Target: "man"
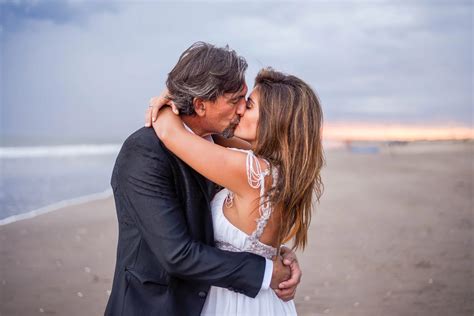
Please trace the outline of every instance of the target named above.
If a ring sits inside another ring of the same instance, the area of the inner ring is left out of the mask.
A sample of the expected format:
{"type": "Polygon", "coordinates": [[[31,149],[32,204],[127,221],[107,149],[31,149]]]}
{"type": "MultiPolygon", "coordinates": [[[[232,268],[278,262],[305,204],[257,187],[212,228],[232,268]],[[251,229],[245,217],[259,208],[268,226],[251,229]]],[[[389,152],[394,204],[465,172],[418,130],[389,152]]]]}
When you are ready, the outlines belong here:
{"type": "MultiPolygon", "coordinates": [[[[117,259],[112,290],[105,315],[199,315],[211,285],[227,288],[254,298],[261,289],[276,288],[290,276],[290,269],[278,259],[273,262],[255,254],[223,251],[214,247],[212,222],[209,204],[215,187],[165,148],[151,128],[142,128],[130,136],[125,142],[116,160],[111,182],[114,191],[119,229],[117,259]]],[[[199,42],[194,44],[183,53],[168,78],[167,85],[184,123],[195,133],[212,141],[211,135],[217,133],[230,137],[245,111],[245,98],[247,91],[244,76],[247,64],[243,58],[227,48],[217,48],[209,44],[199,42]]],[[[296,262],[291,264],[292,276],[285,289],[277,292],[284,299],[292,298],[301,274],[296,262]]]]}

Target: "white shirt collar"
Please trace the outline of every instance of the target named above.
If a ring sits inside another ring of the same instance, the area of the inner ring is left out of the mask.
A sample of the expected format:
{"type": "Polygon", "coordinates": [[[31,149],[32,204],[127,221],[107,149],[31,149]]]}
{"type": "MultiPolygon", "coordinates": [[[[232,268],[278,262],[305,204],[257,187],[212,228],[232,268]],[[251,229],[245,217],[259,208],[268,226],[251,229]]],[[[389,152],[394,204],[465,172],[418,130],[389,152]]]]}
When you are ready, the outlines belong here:
{"type": "MultiPolygon", "coordinates": [[[[213,143],[214,143],[213,139],[211,135],[206,135],[208,136],[201,137],[203,138],[213,143]]],[[[193,134],[195,134],[192,130],[192,129],[188,127],[185,123],[183,123],[184,127],[190,132],[193,134]]]]}

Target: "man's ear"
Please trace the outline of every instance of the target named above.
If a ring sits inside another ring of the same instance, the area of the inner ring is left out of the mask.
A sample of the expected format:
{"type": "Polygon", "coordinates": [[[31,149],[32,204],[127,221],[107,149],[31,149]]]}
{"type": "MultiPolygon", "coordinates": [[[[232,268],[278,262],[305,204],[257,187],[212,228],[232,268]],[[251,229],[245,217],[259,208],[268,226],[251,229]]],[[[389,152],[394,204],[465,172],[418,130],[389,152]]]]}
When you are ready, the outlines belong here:
{"type": "Polygon", "coordinates": [[[196,97],[193,99],[193,103],[194,109],[197,115],[201,117],[205,116],[206,110],[206,103],[203,99],[196,97]]]}

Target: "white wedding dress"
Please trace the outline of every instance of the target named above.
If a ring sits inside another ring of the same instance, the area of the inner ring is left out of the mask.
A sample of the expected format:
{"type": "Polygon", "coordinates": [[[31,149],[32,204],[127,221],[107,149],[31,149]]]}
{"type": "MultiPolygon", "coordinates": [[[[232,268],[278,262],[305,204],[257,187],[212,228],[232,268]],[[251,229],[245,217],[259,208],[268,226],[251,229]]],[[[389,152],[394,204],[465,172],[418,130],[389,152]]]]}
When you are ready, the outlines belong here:
{"type": "MultiPolygon", "coordinates": [[[[223,288],[212,286],[208,294],[205,304],[201,313],[202,316],[253,316],[262,315],[260,316],[297,315],[296,311],[294,301],[285,302],[278,298],[273,289],[261,290],[255,298],[223,288]]],[[[257,228],[250,236],[236,227],[224,216],[223,209],[226,198],[230,192],[226,189],[222,189],[214,198],[211,203],[211,207],[213,223],[214,235],[216,247],[224,250],[240,252],[243,251],[251,252],[269,259],[273,256],[277,254],[277,249],[271,246],[261,243],[259,239],[271,214],[272,210],[271,206],[267,203],[260,207],[260,217],[257,221],[257,228]]],[[[263,198],[265,178],[270,173],[268,168],[265,173],[260,170],[258,162],[252,151],[243,151],[247,153],[247,173],[249,185],[255,188],[260,188],[261,203],[263,198]]],[[[272,175],[275,183],[277,174],[273,171],[272,175]]]]}

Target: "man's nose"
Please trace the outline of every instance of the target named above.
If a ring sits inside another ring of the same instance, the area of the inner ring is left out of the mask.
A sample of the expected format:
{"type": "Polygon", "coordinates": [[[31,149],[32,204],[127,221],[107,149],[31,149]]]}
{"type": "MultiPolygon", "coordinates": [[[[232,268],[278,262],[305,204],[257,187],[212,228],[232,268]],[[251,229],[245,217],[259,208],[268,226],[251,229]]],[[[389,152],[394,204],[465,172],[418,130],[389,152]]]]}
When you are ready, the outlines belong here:
{"type": "Polygon", "coordinates": [[[246,102],[244,98],[239,104],[237,108],[236,114],[240,116],[243,116],[246,110],[246,102]]]}

